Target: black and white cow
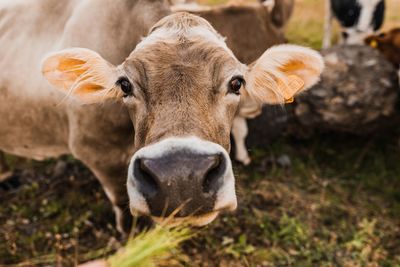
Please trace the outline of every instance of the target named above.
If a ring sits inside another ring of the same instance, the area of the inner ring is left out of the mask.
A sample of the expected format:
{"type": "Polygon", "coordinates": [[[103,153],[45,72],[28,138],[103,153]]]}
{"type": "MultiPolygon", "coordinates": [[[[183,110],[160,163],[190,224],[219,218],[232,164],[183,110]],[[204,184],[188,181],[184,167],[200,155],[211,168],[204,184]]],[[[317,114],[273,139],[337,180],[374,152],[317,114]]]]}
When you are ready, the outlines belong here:
{"type": "Polygon", "coordinates": [[[335,17],[339,22],[342,27],[342,42],[345,44],[362,44],[367,36],[377,31],[382,25],[384,18],[385,4],[384,0],[326,0],[327,15],[326,18],[325,31],[323,43],[323,47],[325,48],[330,46],[331,34],[331,25],[332,17],[335,17]]]}

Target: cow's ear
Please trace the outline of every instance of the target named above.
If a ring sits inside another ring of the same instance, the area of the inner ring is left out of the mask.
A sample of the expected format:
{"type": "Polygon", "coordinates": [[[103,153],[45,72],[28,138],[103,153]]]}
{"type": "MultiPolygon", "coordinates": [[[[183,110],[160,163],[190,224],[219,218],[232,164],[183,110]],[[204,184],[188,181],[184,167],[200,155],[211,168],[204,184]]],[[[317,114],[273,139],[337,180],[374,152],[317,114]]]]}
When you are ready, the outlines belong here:
{"type": "Polygon", "coordinates": [[[88,49],[80,48],[71,48],[47,56],[42,63],[42,72],[51,85],[69,95],[77,98],[86,103],[102,102],[104,99],[118,97],[121,93],[116,88],[115,84],[118,78],[117,69],[105,60],[97,53],[88,49]]]}
{"type": "Polygon", "coordinates": [[[246,83],[245,88],[245,93],[261,103],[274,104],[282,104],[286,102],[290,102],[296,94],[310,87],[319,81],[319,78],[324,66],[322,57],[315,51],[308,48],[292,45],[278,45],[269,49],[255,62],[250,66],[245,76],[246,83]]]}

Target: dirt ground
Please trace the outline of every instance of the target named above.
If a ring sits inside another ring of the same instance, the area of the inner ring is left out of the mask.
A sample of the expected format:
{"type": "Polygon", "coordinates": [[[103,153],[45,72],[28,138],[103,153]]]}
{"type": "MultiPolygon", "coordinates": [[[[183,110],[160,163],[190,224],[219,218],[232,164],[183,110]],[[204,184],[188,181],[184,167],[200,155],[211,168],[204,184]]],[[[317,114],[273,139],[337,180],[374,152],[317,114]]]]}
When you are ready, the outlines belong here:
{"type": "MultiPolygon", "coordinates": [[[[239,208],[235,213],[221,215],[218,220],[205,228],[195,229],[196,237],[183,244],[183,254],[178,257],[178,262],[183,266],[400,266],[400,150],[396,136],[381,138],[334,137],[322,135],[310,141],[301,141],[290,139],[277,140],[268,150],[252,150],[254,161],[251,166],[245,168],[237,165],[235,169],[239,202],[239,208]]],[[[19,161],[14,158],[8,160],[14,165],[13,178],[0,185],[0,265],[19,264],[16,266],[72,266],[79,262],[107,255],[122,245],[123,240],[114,229],[113,214],[109,203],[93,175],[80,163],[68,158],[45,162],[19,161]]]]}

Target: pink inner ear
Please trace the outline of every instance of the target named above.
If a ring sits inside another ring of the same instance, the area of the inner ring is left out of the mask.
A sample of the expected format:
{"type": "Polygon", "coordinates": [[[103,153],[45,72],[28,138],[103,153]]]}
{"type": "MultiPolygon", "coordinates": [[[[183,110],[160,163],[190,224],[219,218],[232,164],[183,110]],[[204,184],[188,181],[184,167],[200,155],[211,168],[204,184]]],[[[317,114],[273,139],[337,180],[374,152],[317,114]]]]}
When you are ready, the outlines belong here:
{"type": "Polygon", "coordinates": [[[49,82],[54,86],[59,89],[68,90],[72,87],[77,77],[74,73],[70,73],[62,72],[56,69],[55,70],[44,73],[49,82]]]}
{"type": "MultiPolygon", "coordinates": [[[[311,63],[315,61],[313,58],[306,57],[301,60],[292,60],[280,67],[278,69],[290,77],[291,75],[296,76],[296,78],[292,77],[292,81],[287,82],[296,82],[296,83],[300,82],[303,84],[296,90],[298,91],[309,87],[318,81],[322,69],[318,69],[318,66],[313,66],[311,63]],[[308,61],[311,64],[307,64],[308,61]]],[[[292,84],[291,87],[296,85],[292,84]]]]}
{"type": "Polygon", "coordinates": [[[74,94],[79,95],[81,96],[86,94],[95,93],[103,89],[105,89],[101,86],[96,84],[90,83],[86,83],[84,82],[75,88],[74,89],[74,94]]]}
{"type": "Polygon", "coordinates": [[[79,59],[63,57],[58,56],[54,56],[46,60],[43,66],[42,72],[52,85],[59,89],[68,90],[72,87],[79,77],[87,71],[87,67],[85,67],[86,61],[85,61],[79,59]]]}
{"type": "Polygon", "coordinates": [[[289,74],[298,70],[305,69],[306,67],[306,65],[301,61],[296,60],[292,60],[280,67],[279,68],[280,71],[287,73],[289,73],[289,74]]]}
{"type": "Polygon", "coordinates": [[[44,61],[42,70],[43,74],[52,85],[63,92],[72,97],[74,96],[86,103],[102,102],[106,99],[119,97],[122,93],[118,90],[115,90],[115,82],[117,79],[117,68],[103,59],[101,56],[94,52],[83,48],[72,48],[60,52],[49,57],[44,61]]]}
{"type": "Polygon", "coordinates": [[[287,63],[280,67],[279,66],[279,70],[289,75],[294,75],[301,76],[300,74],[305,73],[303,74],[310,75],[314,75],[318,76],[321,72],[316,69],[312,68],[312,66],[310,65],[306,65],[303,61],[295,60],[291,60],[291,61],[287,63]]]}
{"type": "Polygon", "coordinates": [[[58,65],[57,69],[61,71],[70,72],[72,72],[79,76],[84,73],[87,69],[88,68],[84,68],[84,66],[86,63],[86,61],[81,60],[73,58],[59,58],[58,65]]]}

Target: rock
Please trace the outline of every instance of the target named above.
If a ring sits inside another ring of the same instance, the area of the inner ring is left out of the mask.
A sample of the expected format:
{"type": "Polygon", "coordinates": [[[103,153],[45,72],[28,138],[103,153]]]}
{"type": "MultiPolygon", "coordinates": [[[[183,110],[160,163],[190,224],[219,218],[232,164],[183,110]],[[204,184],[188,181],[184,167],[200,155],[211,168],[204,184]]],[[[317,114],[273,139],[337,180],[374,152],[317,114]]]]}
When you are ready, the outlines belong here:
{"type": "Polygon", "coordinates": [[[277,164],[283,168],[290,168],[291,166],[291,160],[289,156],[285,154],[282,155],[277,158],[277,164]]]}
{"type": "Polygon", "coordinates": [[[246,140],[246,144],[250,147],[265,147],[269,145],[273,139],[277,138],[280,135],[285,131],[289,120],[292,115],[292,111],[285,106],[275,106],[267,105],[263,107],[262,114],[256,118],[247,120],[249,129],[249,134],[246,140]]]}
{"type": "Polygon", "coordinates": [[[400,90],[398,84],[396,70],[379,52],[367,46],[335,46],[321,52],[324,57],[326,67],[322,75],[320,83],[298,97],[293,104],[282,106],[265,106],[261,115],[251,120],[248,120],[249,134],[246,142],[249,147],[266,147],[279,135],[288,134],[295,137],[311,137],[315,131],[319,131],[347,133],[359,135],[368,134],[375,132],[384,131],[396,124],[400,117],[396,107],[400,90]]]}
{"type": "Polygon", "coordinates": [[[389,118],[395,114],[396,103],[399,91],[396,80],[395,68],[378,52],[367,46],[335,46],[321,52],[324,57],[326,66],[321,78],[321,82],[299,97],[294,111],[296,119],[303,127],[311,127],[316,129],[351,133],[356,134],[368,134],[381,128],[389,118]]]}
{"type": "Polygon", "coordinates": [[[68,167],[68,162],[67,162],[63,160],[58,160],[53,169],[53,171],[52,175],[57,178],[60,177],[61,177],[67,172],[69,168],[68,167]]]}

